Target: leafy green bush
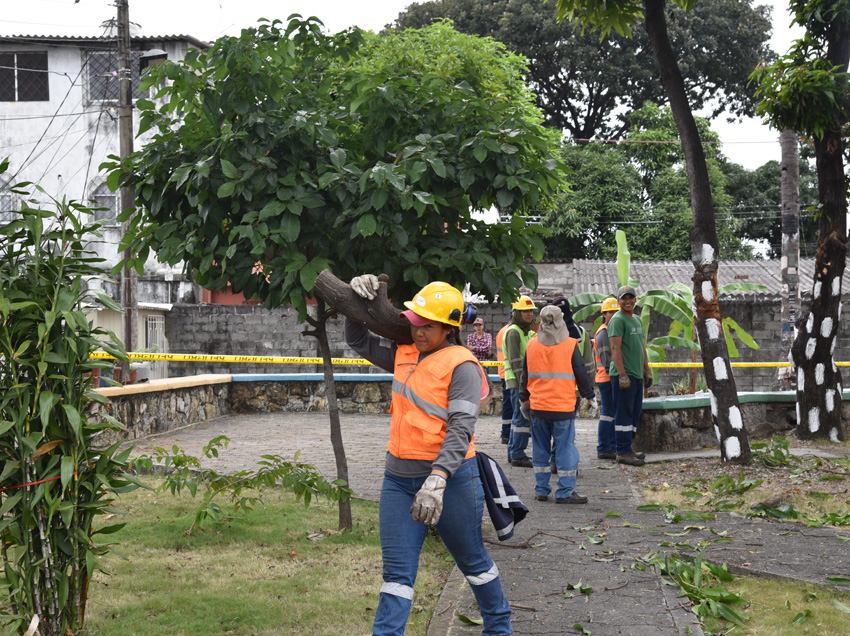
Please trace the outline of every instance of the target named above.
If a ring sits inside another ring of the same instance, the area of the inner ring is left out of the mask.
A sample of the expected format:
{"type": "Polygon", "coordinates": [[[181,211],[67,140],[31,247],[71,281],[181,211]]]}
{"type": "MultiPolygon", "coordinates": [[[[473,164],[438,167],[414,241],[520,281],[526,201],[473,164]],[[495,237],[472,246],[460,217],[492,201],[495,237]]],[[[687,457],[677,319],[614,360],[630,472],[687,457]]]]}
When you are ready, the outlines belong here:
{"type": "MultiPolygon", "coordinates": [[[[101,348],[117,358],[126,359],[125,352],[112,334],[91,326],[84,311],[101,305],[120,310],[110,298],[86,292],[86,278],[101,274],[89,245],[98,238],[97,225],[86,225],[82,220],[91,212],[79,204],[54,201],[55,211],[31,207],[26,201],[29,184],[20,184],[13,189],[24,201],[12,220],[0,228],[0,491],[0,550],[2,557],[0,620],[11,634],[24,632],[34,622],[42,636],[55,636],[78,632],[84,621],[88,584],[101,556],[110,551],[109,536],[124,525],[94,522],[107,512],[111,494],[137,488],[136,478],[122,473],[129,451],[118,452],[118,444],[105,447],[98,442],[102,431],[123,429],[121,424],[107,415],[89,420],[90,406],[108,401],[92,390],[92,370],[107,368],[110,363],[89,358],[92,351],[101,348]]],[[[8,161],[1,161],[0,175],[7,169],[8,161]]]]}

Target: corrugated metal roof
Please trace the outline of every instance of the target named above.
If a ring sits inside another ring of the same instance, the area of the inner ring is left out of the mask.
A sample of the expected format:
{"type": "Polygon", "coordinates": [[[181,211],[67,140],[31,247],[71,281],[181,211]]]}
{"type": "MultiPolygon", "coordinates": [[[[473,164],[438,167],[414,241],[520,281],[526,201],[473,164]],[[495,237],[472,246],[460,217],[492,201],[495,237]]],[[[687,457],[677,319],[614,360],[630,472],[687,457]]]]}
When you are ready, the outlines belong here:
{"type": "MultiPolygon", "coordinates": [[[[718,265],[718,284],[722,285],[738,282],[766,285],[766,289],[756,293],[760,295],[780,296],[781,262],[777,260],[744,260],[740,261],[720,261],[718,265]]],[[[571,264],[572,280],[565,281],[565,290],[572,287],[570,295],[588,292],[613,294],[619,285],[615,262],[596,260],[574,260],[571,264]]],[[[657,289],[666,289],[670,283],[679,282],[692,288],[693,264],[689,261],[632,261],[630,275],[640,281],[640,290],[657,289]]],[[[800,288],[804,297],[811,294],[815,259],[802,259],[800,265],[800,288]]],[[[845,295],[850,291],[850,269],[845,268],[842,289],[845,295]]],[[[755,292],[732,292],[739,295],[751,294],[755,292]]]]}
{"type": "MultiPolygon", "coordinates": [[[[115,38],[107,38],[99,36],[33,35],[14,35],[0,36],[0,42],[52,44],[72,43],[81,45],[98,45],[111,44],[115,42],[115,38]]],[[[154,42],[163,42],[186,41],[194,47],[201,49],[209,48],[210,44],[189,35],[161,35],[157,36],[135,35],[131,36],[131,43],[154,42]]]]}

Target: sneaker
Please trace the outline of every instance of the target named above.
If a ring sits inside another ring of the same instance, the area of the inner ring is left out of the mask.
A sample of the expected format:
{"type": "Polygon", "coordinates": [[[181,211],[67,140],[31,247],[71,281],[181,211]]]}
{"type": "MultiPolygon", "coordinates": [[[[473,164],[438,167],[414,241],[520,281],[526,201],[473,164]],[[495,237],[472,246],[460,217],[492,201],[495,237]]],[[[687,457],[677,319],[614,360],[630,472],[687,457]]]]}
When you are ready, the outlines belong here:
{"type": "Polygon", "coordinates": [[[505,445],[507,445],[509,442],[509,438],[505,437],[502,437],[501,439],[501,443],[505,445]]]}
{"type": "Polygon", "coordinates": [[[550,464],[550,470],[551,474],[557,474],[557,469],[556,465],[552,464],[550,464]]]}
{"type": "Polygon", "coordinates": [[[622,454],[618,454],[616,458],[617,463],[635,466],[643,466],[645,463],[644,459],[640,458],[633,451],[632,453],[622,454]]]}
{"type": "Polygon", "coordinates": [[[548,495],[536,495],[536,500],[539,501],[548,501],[548,495]]]}
{"type": "Polygon", "coordinates": [[[608,452],[598,453],[597,458],[601,460],[617,460],[617,455],[615,451],[610,451],[608,452]]]}
{"type": "Polygon", "coordinates": [[[588,500],[586,496],[582,496],[578,494],[575,491],[567,497],[563,498],[556,498],[555,500],[557,504],[585,504],[588,500]]]}
{"type": "Polygon", "coordinates": [[[531,459],[526,456],[519,459],[511,460],[510,464],[515,467],[530,468],[533,466],[531,459]]]}

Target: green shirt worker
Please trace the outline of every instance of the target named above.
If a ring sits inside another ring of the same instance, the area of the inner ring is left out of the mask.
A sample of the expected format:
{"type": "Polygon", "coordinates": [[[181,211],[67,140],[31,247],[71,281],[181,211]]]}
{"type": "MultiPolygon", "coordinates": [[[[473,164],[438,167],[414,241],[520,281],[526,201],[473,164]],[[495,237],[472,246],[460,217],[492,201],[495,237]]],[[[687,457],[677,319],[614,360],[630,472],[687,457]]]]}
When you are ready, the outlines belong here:
{"type": "Polygon", "coordinates": [[[633,287],[626,285],[618,288],[617,297],[619,310],[611,319],[607,328],[610,344],[612,361],[609,372],[611,379],[612,400],[614,405],[614,428],[616,444],[616,458],[618,463],[642,467],[644,463],[644,454],[635,452],[632,447],[642,409],[644,383],[648,388],[651,384],[651,373],[648,366],[645,344],[645,337],[640,319],[633,314],[636,301],[636,293],[633,287]]]}

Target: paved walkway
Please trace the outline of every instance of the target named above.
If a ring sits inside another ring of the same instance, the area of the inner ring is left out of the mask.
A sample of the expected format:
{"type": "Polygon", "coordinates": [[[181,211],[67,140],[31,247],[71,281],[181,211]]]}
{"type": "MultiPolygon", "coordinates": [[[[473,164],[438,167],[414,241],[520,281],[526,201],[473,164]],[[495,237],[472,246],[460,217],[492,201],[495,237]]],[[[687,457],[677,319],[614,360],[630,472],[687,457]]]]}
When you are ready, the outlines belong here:
{"type": "MultiPolygon", "coordinates": [[[[636,508],[644,502],[631,486],[626,472],[633,469],[595,460],[596,422],[578,419],[576,440],[581,456],[577,491],[590,497],[587,505],[562,505],[534,500],[532,470],[507,466],[506,473],[531,512],[510,541],[499,544],[487,518],[484,526],[490,552],[500,569],[507,594],[514,608],[513,625],[516,635],[547,635],[580,634],[577,623],[596,636],[674,636],[703,633],[691,611],[682,607],[677,588],[663,584],[654,566],[644,567],[641,558],[665,550],[688,554],[687,545],[697,546],[700,541],[712,542],[721,533],[733,540],[728,543],[711,543],[706,550],[707,559],[728,564],[730,571],[791,578],[809,583],[821,583],[829,575],[850,576],[848,544],[836,536],[850,537],[850,531],[808,527],[749,518],[732,513],[718,513],[715,521],[667,523],[663,512],[640,512],[636,508]],[[593,589],[588,595],[569,588],[580,584],[593,589]],[[680,546],[660,547],[663,542],[676,543],[680,546]]],[[[314,465],[328,477],[336,475],[326,413],[280,413],[226,417],[136,443],[138,453],[155,446],[177,444],[189,453],[199,455],[204,444],[217,435],[226,434],[231,440],[230,449],[208,464],[224,470],[253,466],[262,454],[278,454],[288,457],[301,450],[300,460],[314,465]]],[[[378,500],[390,417],[370,415],[343,415],[342,424],[352,488],[359,497],[378,500]]],[[[480,633],[480,627],[462,624],[456,615],[478,616],[469,587],[456,569],[441,596],[427,636],[456,636],[480,633]]],[[[499,441],[500,418],[482,417],[477,428],[477,448],[503,463],[506,448],[499,441]]],[[[648,455],[648,461],[661,461],[694,455],[686,454],[648,455]]]]}

